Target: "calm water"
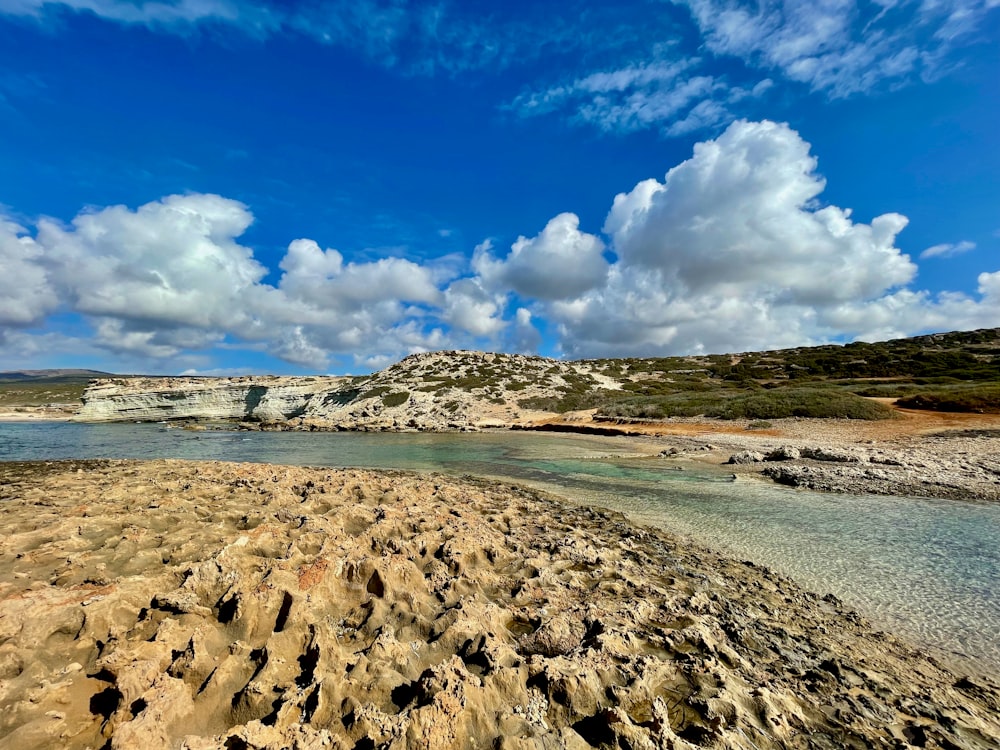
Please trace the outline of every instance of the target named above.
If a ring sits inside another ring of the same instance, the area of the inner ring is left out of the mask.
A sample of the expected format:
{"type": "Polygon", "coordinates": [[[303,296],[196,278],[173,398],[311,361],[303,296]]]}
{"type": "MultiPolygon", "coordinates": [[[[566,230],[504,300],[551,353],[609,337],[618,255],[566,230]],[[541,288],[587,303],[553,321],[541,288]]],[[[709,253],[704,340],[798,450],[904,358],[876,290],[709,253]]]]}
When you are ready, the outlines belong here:
{"type": "Polygon", "coordinates": [[[510,479],[540,487],[575,500],[623,511],[635,520],[663,528],[783,572],[818,593],[832,592],[881,626],[974,661],[993,674],[1000,673],[1000,506],[928,499],[824,494],[793,490],[755,481],[729,482],[727,473],[688,465],[680,472],[664,459],[636,458],[637,444],[626,439],[519,433],[444,434],[191,432],[154,425],[40,424],[0,424],[0,460],[83,458],[182,458],[427,470],[510,479]]]}

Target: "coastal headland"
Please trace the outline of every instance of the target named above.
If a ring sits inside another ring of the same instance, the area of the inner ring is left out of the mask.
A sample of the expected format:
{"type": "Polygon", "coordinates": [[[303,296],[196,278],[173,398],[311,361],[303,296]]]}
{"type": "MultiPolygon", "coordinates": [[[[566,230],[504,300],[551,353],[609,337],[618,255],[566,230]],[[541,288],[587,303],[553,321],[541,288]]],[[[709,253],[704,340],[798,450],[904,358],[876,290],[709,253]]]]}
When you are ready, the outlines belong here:
{"type": "Polygon", "coordinates": [[[509,484],[405,473],[179,461],[0,463],[0,706],[0,747],[356,748],[360,747],[637,748],[997,748],[1000,735],[1000,687],[992,677],[960,671],[871,626],[831,597],[821,598],[761,567],[729,559],[656,530],[635,527],[613,512],[576,506],[509,484]]]}
{"type": "Polygon", "coordinates": [[[162,422],[171,427],[314,431],[473,431],[499,429],[541,430],[642,437],[652,439],[651,454],[681,464],[691,460],[728,465],[735,474],[824,491],[922,496],[997,501],[1000,494],[1000,328],[864,344],[810,347],[770,352],[661,358],[564,361],[517,355],[461,351],[416,354],[372,375],[353,377],[103,377],[55,392],[49,384],[30,392],[22,380],[0,405],[0,419],[60,418],[91,422],[162,422]],[[34,400],[2,410],[18,393],[34,400]]]}

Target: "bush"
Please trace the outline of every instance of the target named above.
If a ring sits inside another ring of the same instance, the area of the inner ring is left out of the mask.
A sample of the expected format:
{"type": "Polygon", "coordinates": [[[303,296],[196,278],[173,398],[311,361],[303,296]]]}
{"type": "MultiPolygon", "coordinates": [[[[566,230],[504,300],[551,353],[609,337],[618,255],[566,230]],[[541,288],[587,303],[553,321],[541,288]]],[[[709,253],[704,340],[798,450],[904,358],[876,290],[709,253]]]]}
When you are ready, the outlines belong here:
{"type": "Polygon", "coordinates": [[[974,413],[1000,413],[1000,385],[982,385],[972,387],[926,391],[896,400],[896,405],[905,408],[951,412],[974,413]]]}
{"type": "Polygon", "coordinates": [[[793,417],[818,418],[844,418],[866,420],[875,420],[893,418],[894,414],[890,408],[878,402],[867,400],[849,393],[808,389],[786,388],[759,392],[731,399],[722,406],[717,415],[725,419],[771,419],[793,417]]]}
{"type": "Polygon", "coordinates": [[[392,390],[389,386],[378,386],[369,390],[357,397],[357,400],[361,401],[382,396],[392,390]]]}
{"type": "Polygon", "coordinates": [[[410,396],[409,392],[404,391],[402,392],[394,392],[383,396],[382,401],[384,406],[389,408],[399,406],[405,403],[409,400],[410,396]]]}
{"type": "Polygon", "coordinates": [[[532,397],[518,400],[517,403],[520,408],[561,413],[572,411],[591,409],[599,406],[608,399],[608,395],[614,392],[601,389],[591,391],[579,392],[573,391],[565,392],[560,396],[544,396],[532,397]]]}
{"type": "Polygon", "coordinates": [[[657,418],[702,416],[729,419],[765,420],[792,417],[823,418],[846,418],[870,420],[892,418],[894,414],[889,407],[851,394],[837,391],[794,388],[778,388],[735,394],[678,393],[659,397],[636,397],[617,400],[602,406],[598,413],[608,417],[657,418]]]}
{"type": "Polygon", "coordinates": [[[598,414],[609,417],[651,419],[660,419],[672,417],[690,417],[702,415],[714,416],[720,404],[726,398],[721,394],[706,394],[695,392],[682,392],[661,396],[636,396],[616,399],[599,407],[598,414]]]}

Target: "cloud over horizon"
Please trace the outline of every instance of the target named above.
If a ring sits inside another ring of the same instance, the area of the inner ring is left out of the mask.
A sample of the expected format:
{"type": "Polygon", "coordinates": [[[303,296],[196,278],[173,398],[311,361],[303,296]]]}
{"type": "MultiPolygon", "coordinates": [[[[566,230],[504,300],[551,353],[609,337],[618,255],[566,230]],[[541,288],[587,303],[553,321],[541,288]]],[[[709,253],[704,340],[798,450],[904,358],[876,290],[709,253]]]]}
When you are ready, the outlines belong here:
{"type": "MultiPolygon", "coordinates": [[[[658,355],[774,348],[856,338],[876,339],[934,330],[986,327],[1000,321],[1000,271],[979,274],[976,297],[952,291],[936,295],[912,287],[918,267],[895,244],[908,219],[891,212],[860,223],[848,209],[822,203],[825,182],[808,142],[786,124],[736,121],[717,138],[696,144],[691,157],[670,169],[661,180],[647,179],[613,198],[600,235],[581,230],[577,214],[556,214],[535,236],[518,236],[506,254],[483,242],[463,269],[444,256],[419,262],[396,257],[357,262],[308,238],[292,239],[278,265],[278,281],[266,282],[269,271],[240,240],[255,219],[249,207],[238,201],[212,194],[171,195],[132,209],[121,205],[82,211],[67,224],[41,217],[32,231],[8,218],[0,221],[0,335],[13,352],[37,353],[50,317],[76,313],[86,319],[90,331],[59,343],[69,350],[105,353],[156,372],[195,367],[217,347],[265,352],[306,369],[325,370],[332,359],[373,367],[418,350],[472,347],[530,350],[540,344],[539,326],[556,332],[558,350],[570,357],[658,355]]],[[[964,250],[961,243],[927,249],[931,256],[964,250]]]]}

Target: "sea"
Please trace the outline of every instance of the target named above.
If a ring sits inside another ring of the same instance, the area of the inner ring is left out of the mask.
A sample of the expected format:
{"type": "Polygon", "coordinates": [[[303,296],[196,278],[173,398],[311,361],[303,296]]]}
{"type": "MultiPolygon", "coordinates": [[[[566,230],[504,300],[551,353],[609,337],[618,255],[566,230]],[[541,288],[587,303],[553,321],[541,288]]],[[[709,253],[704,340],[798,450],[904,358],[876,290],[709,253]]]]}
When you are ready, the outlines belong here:
{"type": "Polygon", "coordinates": [[[94,424],[40,422],[0,424],[0,461],[106,458],[166,458],[290,464],[307,466],[390,468],[482,477],[528,485],[582,504],[622,511],[635,523],[657,527],[734,557],[770,567],[820,595],[831,593],[883,630],[897,633],[962,667],[1000,677],[1000,504],[912,497],[820,493],[783,487],[753,478],[735,480],[724,468],[655,456],[655,445],[624,438],[500,431],[476,433],[251,432],[226,430],[189,431],[162,424],[94,424]]]}

